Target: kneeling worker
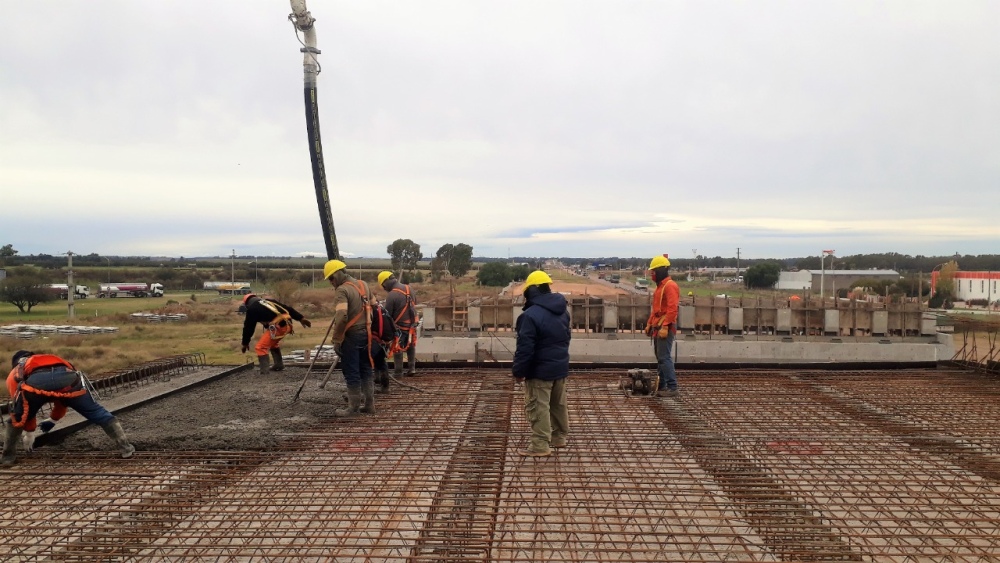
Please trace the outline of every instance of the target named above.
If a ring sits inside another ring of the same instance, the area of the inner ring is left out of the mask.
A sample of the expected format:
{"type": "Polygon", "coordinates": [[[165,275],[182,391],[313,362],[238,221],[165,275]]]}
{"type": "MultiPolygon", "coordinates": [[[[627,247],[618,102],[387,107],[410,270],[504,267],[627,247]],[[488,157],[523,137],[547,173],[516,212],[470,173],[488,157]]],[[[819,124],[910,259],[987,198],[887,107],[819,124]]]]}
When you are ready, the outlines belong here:
{"type": "Polygon", "coordinates": [[[13,465],[16,459],[16,444],[23,431],[28,433],[25,437],[25,449],[31,451],[33,445],[36,422],[35,418],[41,407],[48,403],[54,403],[49,419],[36,426],[44,433],[50,431],[66,413],[69,406],[89,421],[100,426],[117,445],[123,458],[130,458],[136,450],[129,442],[121,425],[113,415],[95,401],[84,383],[83,376],[71,363],[55,355],[43,354],[22,350],[16,352],[11,359],[12,368],[6,381],[9,394],[12,398],[12,408],[9,419],[5,425],[5,440],[0,464],[7,466],[13,465]]]}

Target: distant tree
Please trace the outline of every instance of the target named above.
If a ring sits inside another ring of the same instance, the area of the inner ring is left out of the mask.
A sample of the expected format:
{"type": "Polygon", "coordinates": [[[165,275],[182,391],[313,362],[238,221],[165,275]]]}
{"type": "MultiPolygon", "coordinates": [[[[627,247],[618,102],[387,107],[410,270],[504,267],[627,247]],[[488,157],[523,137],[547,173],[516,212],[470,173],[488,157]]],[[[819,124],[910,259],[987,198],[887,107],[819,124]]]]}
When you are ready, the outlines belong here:
{"type": "Polygon", "coordinates": [[[301,284],[298,281],[290,279],[286,279],[270,284],[269,295],[278,301],[289,305],[295,308],[294,304],[301,288],[301,284]]]}
{"type": "Polygon", "coordinates": [[[409,272],[402,274],[400,282],[406,284],[415,283],[422,283],[424,279],[423,273],[418,270],[411,273],[409,272]]]}
{"type": "Polygon", "coordinates": [[[463,243],[458,243],[453,249],[448,264],[448,270],[451,275],[455,277],[460,277],[465,275],[472,267],[472,261],[473,247],[463,243]]]}
{"type": "Polygon", "coordinates": [[[56,296],[52,292],[45,290],[42,286],[45,282],[43,276],[37,271],[32,268],[21,267],[9,272],[8,277],[0,281],[0,301],[10,303],[17,307],[20,312],[28,314],[35,305],[54,300],[56,296]]]}
{"type": "Polygon", "coordinates": [[[889,295],[906,295],[908,292],[908,285],[895,280],[885,279],[863,278],[857,280],[851,284],[854,288],[863,288],[867,293],[884,296],[889,295]]]}
{"type": "Polygon", "coordinates": [[[430,269],[431,281],[435,283],[441,280],[447,271],[448,267],[448,261],[454,245],[450,244],[446,244],[438,249],[435,258],[432,259],[430,263],[430,269]]]}
{"type": "Polygon", "coordinates": [[[532,270],[527,266],[520,265],[518,266],[511,267],[511,281],[521,281],[525,280],[532,270]]]}
{"type": "Polygon", "coordinates": [[[0,247],[0,265],[6,265],[7,259],[15,256],[19,253],[17,252],[10,243],[0,247]]]}
{"type": "Polygon", "coordinates": [[[494,287],[501,287],[505,286],[512,281],[512,268],[504,262],[492,262],[484,264],[477,274],[477,280],[480,285],[494,287]]]}
{"type": "Polygon", "coordinates": [[[777,282],[780,276],[780,267],[777,263],[769,262],[762,262],[751,266],[744,272],[744,283],[747,288],[760,288],[758,289],[772,288],[777,282]]]}
{"type": "Polygon", "coordinates": [[[953,299],[955,295],[954,278],[959,269],[957,262],[953,260],[946,263],[941,267],[938,279],[935,285],[935,295],[942,294],[945,299],[953,299]]]}
{"type": "Polygon", "coordinates": [[[454,277],[460,277],[466,274],[472,268],[472,261],[473,247],[463,243],[455,245],[448,243],[440,247],[436,253],[435,257],[431,262],[431,271],[432,281],[439,281],[443,276],[446,271],[454,277]]]}
{"type": "Polygon", "coordinates": [[[899,280],[896,284],[897,287],[901,288],[903,293],[909,297],[923,297],[929,294],[929,283],[926,279],[921,280],[916,276],[906,276],[899,280]]]}
{"type": "Polygon", "coordinates": [[[392,267],[393,271],[402,278],[405,273],[409,271],[416,271],[418,262],[424,257],[421,252],[420,245],[409,239],[397,239],[387,247],[387,253],[391,256],[392,267]]]}
{"type": "Polygon", "coordinates": [[[181,289],[188,289],[195,290],[202,289],[204,280],[196,272],[188,272],[180,279],[181,289]]]}

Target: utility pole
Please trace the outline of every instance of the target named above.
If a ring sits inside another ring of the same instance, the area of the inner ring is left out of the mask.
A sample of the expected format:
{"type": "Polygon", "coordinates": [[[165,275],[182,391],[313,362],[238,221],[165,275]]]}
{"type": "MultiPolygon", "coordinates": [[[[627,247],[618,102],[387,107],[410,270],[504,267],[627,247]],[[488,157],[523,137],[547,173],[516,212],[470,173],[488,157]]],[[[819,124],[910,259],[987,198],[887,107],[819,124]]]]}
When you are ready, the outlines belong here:
{"type": "Polygon", "coordinates": [[[235,249],[232,250],[231,261],[231,283],[235,283],[235,274],[234,276],[235,268],[235,249]]]}
{"type": "Polygon", "coordinates": [[[821,301],[824,297],[824,278],[825,274],[824,261],[826,256],[832,256],[835,250],[822,250],[821,257],[821,282],[820,293],[821,301]]]}
{"type": "Polygon", "coordinates": [[[739,277],[740,273],[740,268],[739,264],[740,260],[740,252],[741,250],[738,246],[737,250],[736,271],[736,277],[739,277]]]}
{"type": "Polygon", "coordinates": [[[68,261],[67,295],[68,307],[68,318],[72,319],[75,317],[74,302],[75,287],[72,267],[72,261],[73,251],[67,251],[68,261]]]}

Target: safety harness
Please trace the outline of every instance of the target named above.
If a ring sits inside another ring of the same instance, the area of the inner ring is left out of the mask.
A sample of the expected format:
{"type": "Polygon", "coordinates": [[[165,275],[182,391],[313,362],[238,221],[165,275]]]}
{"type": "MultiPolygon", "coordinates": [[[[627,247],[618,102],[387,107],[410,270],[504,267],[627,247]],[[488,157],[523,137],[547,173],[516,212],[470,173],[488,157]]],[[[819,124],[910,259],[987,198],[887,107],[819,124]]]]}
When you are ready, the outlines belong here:
{"type": "Polygon", "coordinates": [[[15,380],[17,384],[16,390],[12,399],[11,422],[16,428],[23,428],[29,420],[30,406],[27,393],[56,400],[73,398],[85,395],[87,390],[83,383],[83,378],[73,365],[59,357],[51,354],[34,354],[18,364],[15,380]]]}
{"type": "Polygon", "coordinates": [[[409,328],[416,324],[416,313],[413,299],[408,285],[404,285],[405,289],[393,288],[392,291],[401,293],[405,296],[406,304],[405,308],[401,311],[394,320],[397,326],[404,328],[409,328]],[[402,322],[403,316],[409,312],[409,319],[405,324],[402,322]]]}
{"type": "Polygon", "coordinates": [[[362,308],[355,316],[349,319],[345,327],[345,331],[356,324],[360,320],[364,319],[367,339],[369,344],[368,349],[368,354],[370,365],[374,366],[374,361],[371,352],[371,346],[374,339],[372,334],[370,321],[372,308],[369,295],[360,281],[352,282],[346,282],[356,289],[362,301],[362,308]]]}
{"type": "Polygon", "coordinates": [[[395,338],[386,354],[392,355],[405,351],[416,345],[416,328],[417,320],[414,301],[410,289],[409,285],[402,285],[406,290],[395,287],[391,290],[405,295],[406,305],[393,320],[400,332],[405,332],[407,335],[405,346],[400,344],[401,340],[400,335],[395,338]],[[409,313],[409,319],[404,323],[401,319],[409,313]]]}
{"type": "Polygon", "coordinates": [[[259,303],[276,315],[265,327],[270,331],[272,338],[279,339],[288,334],[294,334],[292,319],[290,313],[285,309],[276,303],[260,298],[259,303]],[[278,336],[278,330],[287,328],[289,330],[278,336]]]}

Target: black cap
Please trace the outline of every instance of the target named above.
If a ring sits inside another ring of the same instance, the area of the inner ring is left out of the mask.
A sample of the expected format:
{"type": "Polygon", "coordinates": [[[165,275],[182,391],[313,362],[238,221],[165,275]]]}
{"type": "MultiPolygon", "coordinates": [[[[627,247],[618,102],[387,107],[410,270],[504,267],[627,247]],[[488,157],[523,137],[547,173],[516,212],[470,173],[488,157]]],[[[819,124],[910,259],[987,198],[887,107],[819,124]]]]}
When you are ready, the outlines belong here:
{"type": "Polygon", "coordinates": [[[25,350],[19,350],[13,354],[12,358],[11,363],[12,368],[16,367],[19,361],[23,358],[29,357],[35,354],[33,352],[25,350]]]}

